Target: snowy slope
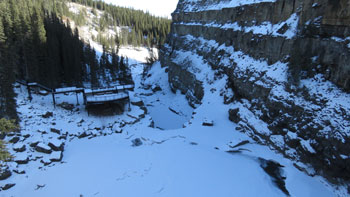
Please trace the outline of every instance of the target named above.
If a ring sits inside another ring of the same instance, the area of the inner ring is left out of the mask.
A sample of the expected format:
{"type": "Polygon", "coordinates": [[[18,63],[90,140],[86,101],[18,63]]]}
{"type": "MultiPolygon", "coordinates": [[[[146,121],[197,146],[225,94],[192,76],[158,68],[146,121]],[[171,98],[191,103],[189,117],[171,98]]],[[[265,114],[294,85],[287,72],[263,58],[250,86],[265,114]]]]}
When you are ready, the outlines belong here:
{"type": "Polygon", "coordinates": [[[119,1],[113,0],[103,0],[107,3],[110,3],[114,5],[125,7],[129,7],[142,10],[156,16],[165,17],[171,18],[171,14],[175,9],[178,2],[178,0],[169,0],[165,1],[161,0],[153,0],[149,1],[139,0],[135,0],[131,1],[127,0],[117,0],[119,1]]]}
{"type": "Polygon", "coordinates": [[[185,5],[183,9],[184,12],[194,12],[212,10],[220,10],[226,8],[232,8],[241,6],[246,5],[262,3],[267,2],[276,2],[276,0],[225,0],[219,1],[211,0],[207,1],[203,0],[187,0],[185,5]]]}
{"type": "MultiPolygon", "coordinates": [[[[20,115],[22,119],[21,125],[24,133],[28,133],[30,137],[26,139],[21,138],[20,143],[27,145],[27,152],[21,153],[11,152],[17,157],[28,154],[45,160],[49,156],[35,151],[27,144],[37,139],[45,144],[61,135],[50,132],[49,128],[54,127],[68,133],[62,162],[54,162],[46,166],[40,162],[40,159],[18,166],[27,172],[23,175],[15,174],[0,184],[17,183],[14,187],[6,191],[1,191],[0,196],[142,196],[281,196],[285,195],[273,182],[271,177],[261,168],[261,161],[257,158],[271,159],[285,166],[282,173],[286,178],[286,187],[292,196],[331,196],[342,195],[341,191],[335,191],[321,177],[310,177],[296,169],[291,161],[263,146],[257,144],[244,134],[236,131],[236,126],[229,121],[227,111],[230,106],[222,104],[223,98],[219,95],[224,90],[217,87],[223,87],[227,79],[222,77],[214,82],[204,84],[207,90],[203,99],[203,104],[194,110],[188,106],[184,96],[171,93],[167,80],[167,74],[164,68],[160,68],[160,64],[156,63],[149,72],[150,76],[145,81],[141,80],[143,66],[134,61],[133,70],[136,87],[135,91],[130,93],[133,101],[142,99],[148,110],[148,114],[142,119],[143,110],[139,107],[132,105],[131,111],[119,116],[104,117],[88,116],[82,105],[76,106],[74,111],[69,111],[59,108],[53,109],[50,96],[35,96],[31,104],[26,99],[26,93],[23,88],[17,90],[19,94],[18,99],[20,115]],[[53,117],[46,119],[40,116],[48,111],[53,111],[53,117]],[[132,140],[138,138],[142,141],[142,146],[133,146],[132,140]],[[240,147],[231,148],[235,145],[247,139],[249,143],[240,147]],[[162,90],[153,92],[149,85],[158,85],[162,90]],[[77,138],[84,131],[90,135],[82,139],[77,138]],[[203,122],[214,123],[212,127],[202,126],[203,122]],[[153,119],[155,126],[166,130],[149,127],[153,119]],[[115,133],[122,128],[122,134],[115,133]],[[226,153],[231,150],[239,152],[226,153]],[[47,130],[47,134],[42,133],[47,130]]],[[[76,104],[75,95],[68,95],[58,97],[58,103],[65,101],[72,104],[76,104]]],[[[205,77],[211,82],[214,76],[208,65],[204,64],[208,68],[205,77]]],[[[11,168],[16,169],[17,165],[13,163],[11,168]]]]}

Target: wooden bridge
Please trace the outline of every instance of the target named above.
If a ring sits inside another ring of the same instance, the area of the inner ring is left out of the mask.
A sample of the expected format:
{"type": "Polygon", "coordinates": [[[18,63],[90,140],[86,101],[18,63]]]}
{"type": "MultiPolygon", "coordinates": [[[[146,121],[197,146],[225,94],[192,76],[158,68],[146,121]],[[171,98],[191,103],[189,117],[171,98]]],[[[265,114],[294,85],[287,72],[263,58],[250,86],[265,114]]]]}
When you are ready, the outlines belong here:
{"type": "Polygon", "coordinates": [[[115,87],[102,88],[90,89],[75,87],[68,87],[62,88],[52,89],[40,84],[35,82],[31,83],[21,80],[16,80],[16,82],[23,85],[27,87],[28,91],[28,98],[32,101],[31,90],[34,89],[40,90],[38,89],[44,90],[52,94],[53,104],[56,105],[55,95],[60,94],[75,93],[77,100],[77,104],[79,104],[78,94],[82,93],[86,107],[93,105],[116,102],[126,100],[129,102],[129,108],[130,106],[129,91],[134,90],[134,85],[132,84],[113,86],[115,87]]]}

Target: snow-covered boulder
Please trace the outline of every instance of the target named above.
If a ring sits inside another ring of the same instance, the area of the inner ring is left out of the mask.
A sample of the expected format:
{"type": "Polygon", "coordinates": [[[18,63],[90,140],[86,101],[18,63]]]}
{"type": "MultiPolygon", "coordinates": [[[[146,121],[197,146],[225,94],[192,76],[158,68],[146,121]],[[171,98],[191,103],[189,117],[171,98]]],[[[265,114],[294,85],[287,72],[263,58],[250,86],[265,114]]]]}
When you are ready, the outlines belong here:
{"type": "Polygon", "coordinates": [[[131,104],[137,106],[143,106],[144,104],[144,103],[140,98],[136,97],[131,100],[131,104]]]}
{"type": "Polygon", "coordinates": [[[162,89],[159,85],[155,84],[153,85],[152,86],[152,90],[153,92],[162,91],[162,89]]]}
{"type": "Polygon", "coordinates": [[[90,135],[85,131],[81,133],[78,135],[78,137],[79,139],[84,138],[90,135]]]}
{"type": "Polygon", "coordinates": [[[112,128],[112,130],[116,133],[122,133],[121,125],[117,123],[118,124],[114,124],[112,128]]]}
{"type": "Polygon", "coordinates": [[[46,166],[52,163],[52,161],[48,158],[44,158],[39,161],[44,164],[46,166]]]}
{"type": "Polygon", "coordinates": [[[27,164],[29,162],[29,158],[28,155],[21,153],[23,154],[19,154],[15,156],[17,157],[13,160],[18,164],[27,164]]]}
{"type": "Polygon", "coordinates": [[[51,147],[49,147],[49,146],[42,143],[40,143],[36,145],[35,150],[38,152],[49,154],[52,152],[51,147]]]}
{"type": "Polygon", "coordinates": [[[16,137],[12,137],[9,141],[9,142],[14,144],[18,142],[20,139],[18,136],[14,136],[16,137]]]}
{"type": "Polygon", "coordinates": [[[237,124],[240,120],[239,112],[239,108],[233,108],[235,109],[230,109],[229,112],[229,120],[230,120],[235,123],[237,124]]]}
{"type": "Polygon", "coordinates": [[[132,146],[137,147],[137,146],[141,146],[143,144],[140,138],[134,138],[136,139],[132,140],[132,146]]]}
{"type": "Polygon", "coordinates": [[[60,140],[56,139],[53,139],[49,141],[48,146],[54,151],[63,151],[64,149],[64,142],[60,140]]]}
{"type": "Polygon", "coordinates": [[[56,105],[59,106],[64,109],[70,111],[72,111],[74,109],[74,105],[72,104],[66,103],[68,102],[63,102],[63,103],[56,105]]]}
{"type": "Polygon", "coordinates": [[[49,118],[53,116],[53,112],[47,112],[41,116],[44,118],[49,118]]]}
{"type": "Polygon", "coordinates": [[[8,178],[12,175],[11,171],[7,168],[3,168],[5,169],[0,169],[0,180],[4,180],[8,178]]]}
{"type": "Polygon", "coordinates": [[[52,162],[58,162],[62,160],[63,156],[63,155],[62,151],[53,151],[50,155],[49,160],[52,162]]]}
{"type": "Polygon", "coordinates": [[[61,134],[61,131],[57,129],[53,128],[51,128],[50,131],[59,135],[61,134]]]}
{"type": "Polygon", "coordinates": [[[13,146],[13,150],[17,152],[24,152],[26,149],[26,145],[24,144],[20,144],[18,143],[13,146]]]}
{"type": "Polygon", "coordinates": [[[36,139],[34,140],[29,143],[30,147],[36,147],[40,142],[40,140],[38,139],[36,139]]]}
{"type": "Polygon", "coordinates": [[[202,124],[204,126],[214,126],[214,121],[207,118],[204,118],[202,124]]]}

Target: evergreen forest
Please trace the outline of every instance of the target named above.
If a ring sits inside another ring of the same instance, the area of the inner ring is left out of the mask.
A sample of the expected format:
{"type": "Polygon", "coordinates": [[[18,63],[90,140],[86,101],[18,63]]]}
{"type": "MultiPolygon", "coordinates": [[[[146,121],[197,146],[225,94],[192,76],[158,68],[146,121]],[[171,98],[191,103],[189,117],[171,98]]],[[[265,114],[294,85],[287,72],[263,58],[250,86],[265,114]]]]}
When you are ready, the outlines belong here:
{"type": "Polygon", "coordinates": [[[100,28],[117,25],[130,27],[129,34],[123,39],[117,36],[111,40],[105,40],[103,46],[103,54],[98,54],[92,47],[79,37],[79,32],[77,28],[71,29],[70,20],[84,24],[84,19],[69,12],[67,5],[68,0],[1,0],[0,5],[0,118],[17,119],[15,94],[13,87],[16,80],[20,80],[28,82],[38,82],[52,89],[73,86],[82,87],[88,84],[92,87],[99,87],[108,85],[110,81],[119,81],[119,83],[131,83],[132,81],[127,58],[117,56],[120,45],[154,46],[159,47],[165,40],[167,34],[170,30],[170,20],[157,17],[141,11],[109,5],[101,1],[83,0],[72,0],[72,2],[93,7],[93,9],[102,10],[106,15],[100,22],[100,28]]]}

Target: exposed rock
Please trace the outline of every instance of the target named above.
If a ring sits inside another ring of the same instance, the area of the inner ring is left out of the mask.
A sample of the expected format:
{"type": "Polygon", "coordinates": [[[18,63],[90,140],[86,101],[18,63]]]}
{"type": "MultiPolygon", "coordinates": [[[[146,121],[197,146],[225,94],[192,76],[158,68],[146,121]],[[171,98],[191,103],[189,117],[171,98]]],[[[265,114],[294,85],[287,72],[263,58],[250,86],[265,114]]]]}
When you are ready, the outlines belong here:
{"type": "Polygon", "coordinates": [[[59,135],[61,134],[61,131],[57,129],[53,128],[51,128],[50,131],[59,135]]]}
{"type": "Polygon", "coordinates": [[[162,88],[158,85],[154,85],[153,84],[152,89],[153,92],[162,91],[162,88]]]}
{"type": "Polygon", "coordinates": [[[4,180],[8,178],[12,175],[11,171],[8,169],[3,169],[5,170],[0,170],[0,180],[4,180]]]}
{"type": "Polygon", "coordinates": [[[74,105],[72,104],[66,103],[68,102],[63,102],[63,103],[56,105],[64,109],[71,111],[74,109],[74,105]]]}
{"type": "Polygon", "coordinates": [[[29,138],[31,136],[28,132],[28,134],[24,134],[23,137],[25,138],[29,138]]]}
{"type": "Polygon", "coordinates": [[[24,152],[26,149],[26,145],[24,144],[16,144],[15,146],[14,144],[13,150],[17,152],[24,152]]]}
{"type": "Polygon", "coordinates": [[[202,123],[203,126],[214,126],[214,121],[212,120],[208,120],[210,119],[205,118],[202,123]]]}
{"type": "Polygon", "coordinates": [[[132,140],[132,146],[137,147],[137,146],[141,146],[143,144],[140,138],[134,138],[136,139],[132,140]]]}
{"type": "Polygon", "coordinates": [[[51,160],[47,158],[44,158],[39,161],[44,164],[44,166],[50,165],[52,162],[51,160]]]}
{"type": "Polygon", "coordinates": [[[144,102],[139,98],[135,98],[135,99],[131,101],[131,104],[137,106],[144,106],[144,102]]]}
{"type": "Polygon", "coordinates": [[[171,107],[169,107],[169,110],[174,113],[178,115],[180,115],[180,112],[176,110],[171,107]]]}
{"type": "Polygon", "coordinates": [[[62,151],[55,151],[51,153],[50,158],[49,156],[50,161],[54,162],[58,162],[62,160],[63,156],[63,155],[62,151]]]}
{"type": "Polygon", "coordinates": [[[46,134],[48,134],[47,131],[43,130],[36,130],[43,135],[46,134]]]}
{"type": "Polygon", "coordinates": [[[50,140],[48,144],[49,147],[54,151],[63,151],[64,149],[64,142],[63,142],[59,140],[50,140]]]}
{"type": "Polygon", "coordinates": [[[243,141],[233,146],[230,146],[230,148],[235,148],[251,143],[247,140],[243,141]]]}
{"type": "Polygon", "coordinates": [[[85,131],[84,132],[78,135],[78,137],[79,139],[84,138],[88,136],[89,136],[85,131]]]}
{"type": "Polygon", "coordinates": [[[29,161],[29,157],[27,155],[23,154],[19,155],[18,154],[14,160],[17,164],[27,164],[29,161]]]}
{"type": "Polygon", "coordinates": [[[285,34],[286,32],[289,28],[290,27],[286,24],[285,24],[276,32],[280,34],[285,34]]]}
{"type": "Polygon", "coordinates": [[[29,146],[30,144],[30,147],[35,147],[41,142],[39,140],[35,140],[31,142],[30,142],[29,146]]]}
{"type": "Polygon", "coordinates": [[[17,184],[13,183],[9,183],[9,184],[4,185],[6,186],[1,187],[2,190],[7,190],[15,186],[17,184]]]}
{"type": "Polygon", "coordinates": [[[262,158],[259,158],[260,164],[260,165],[268,175],[272,178],[273,182],[277,185],[280,190],[284,192],[287,196],[290,196],[289,192],[286,188],[285,181],[286,177],[283,176],[283,172],[282,168],[285,167],[281,165],[275,161],[271,160],[266,160],[262,158]]]}
{"type": "Polygon", "coordinates": [[[36,188],[34,189],[37,190],[44,188],[46,185],[44,184],[38,184],[36,188]]]}
{"type": "Polygon", "coordinates": [[[116,133],[122,133],[122,129],[120,128],[120,124],[114,124],[112,128],[112,130],[116,133]]]}
{"type": "Polygon", "coordinates": [[[155,124],[153,120],[152,120],[149,125],[150,126],[148,127],[155,128],[155,124]]]}
{"type": "Polygon", "coordinates": [[[66,140],[67,138],[68,132],[66,132],[66,133],[58,137],[58,140],[66,140]]]}
{"type": "Polygon", "coordinates": [[[154,94],[152,93],[142,93],[139,95],[146,96],[152,96],[154,94]]]}
{"type": "Polygon", "coordinates": [[[234,108],[236,109],[230,109],[229,112],[229,119],[233,122],[237,124],[238,122],[239,124],[240,119],[239,112],[239,108],[234,108]]]}
{"type": "Polygon", "coordinates": [[[14,137],[9,140],[10,143],[16,143],[21,139],[17,136],[14,137]]]}
{"type": "Polygon", "coordinates": [[[47,112],[41,116],[44,118],[49,118],[53,116],[53,112],[47,112]]]}
{"type": "Polygon", "coordinates": [[[42,143],[40,143],[36,145],[35,150],[38,152],[49,154],[52,152],[52,151],[50,147],[42,143]]]}
{"type": "Polygon", "coordinates": [[[17,168],[12,171],[18,174],[25,174],[25,170],[17,168]]]}
{"type": "Polygon", "coordinates": [[[143,116],[145,116],[141,118],[144,118],[147,113],[148,113],[148,109],[144,106],[142,106],[139,108],[145,112],[141,115],[143,116]]]}
{"type": "Polygon", "coordinates": [[[12,137],[14,136],[18,133],[16,132],[9,132],[5,134],[7,135],[5,136],[12,137]]]}

